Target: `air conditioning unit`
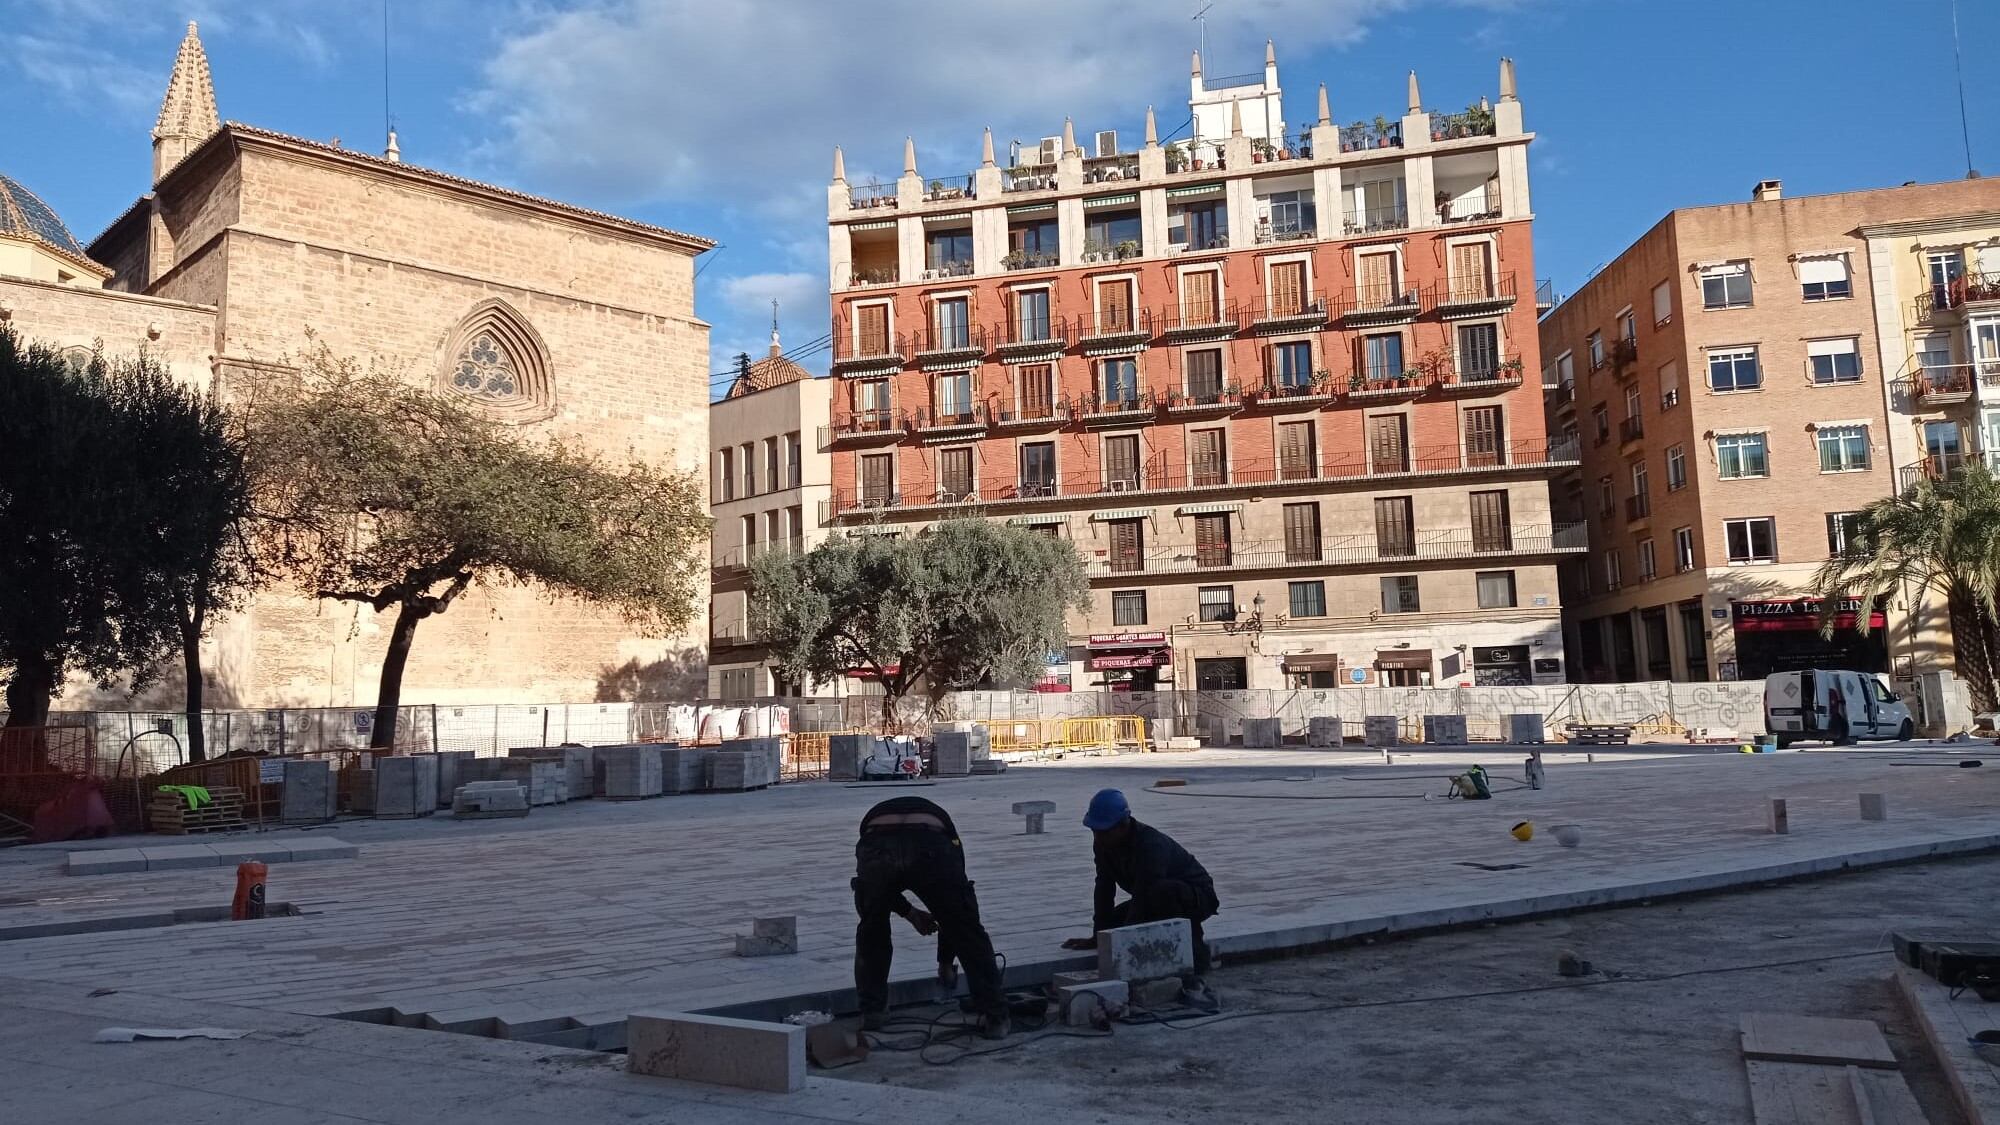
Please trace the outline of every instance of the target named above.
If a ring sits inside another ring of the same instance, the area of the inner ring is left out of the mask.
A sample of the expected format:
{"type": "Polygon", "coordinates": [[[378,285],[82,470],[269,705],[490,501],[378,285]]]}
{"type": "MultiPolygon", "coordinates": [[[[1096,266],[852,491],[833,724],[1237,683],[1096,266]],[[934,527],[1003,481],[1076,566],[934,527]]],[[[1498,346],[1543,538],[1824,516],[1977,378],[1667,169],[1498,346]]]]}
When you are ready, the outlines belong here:
{"type": "Polygon", "coordinates": [[[1115,478],[1108,481],[1108,490],[1112,492],[1123,492],[1133,490],[1136,486],[1136,482],[1129,479],[1115,478]]]}
{"type": "Polygon", "coordinates": [[[1041,139],[1038,154],[1038,164],[1054,164],[1059,160],[1062,154],[1061,149],[1062,141],[1060,136],[1054,137],[1045,137],[1041,139]]]}
{"type": "Polygon", "coordinates": [[[1119,155],[1117,140],[1117,134],[1115,130],[1103,130],[1095,133],[1095,155],[1099,158],[1114,157],[1119,155]]]}

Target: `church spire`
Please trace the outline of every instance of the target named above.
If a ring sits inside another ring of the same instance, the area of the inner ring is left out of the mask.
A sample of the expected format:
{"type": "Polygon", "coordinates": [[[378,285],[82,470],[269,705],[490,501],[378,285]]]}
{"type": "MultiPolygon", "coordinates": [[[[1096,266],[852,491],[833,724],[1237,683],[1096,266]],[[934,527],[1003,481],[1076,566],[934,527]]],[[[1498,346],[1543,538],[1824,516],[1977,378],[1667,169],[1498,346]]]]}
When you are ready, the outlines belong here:
{"type": "Polygon", "coordinates": [[[195,23],[191,21],[180,45],[158,119],[153,132],[153,178],[156,183],[186,155],[219,129],[220,121],[208,63],[195,23]]]}
{"type": "Polygon", "coordinates": [[[779,302],[774,298],[771,303],[772,311],[772,321],[769,354],[773,359],[782,355],[779,330],[779,302]]]}

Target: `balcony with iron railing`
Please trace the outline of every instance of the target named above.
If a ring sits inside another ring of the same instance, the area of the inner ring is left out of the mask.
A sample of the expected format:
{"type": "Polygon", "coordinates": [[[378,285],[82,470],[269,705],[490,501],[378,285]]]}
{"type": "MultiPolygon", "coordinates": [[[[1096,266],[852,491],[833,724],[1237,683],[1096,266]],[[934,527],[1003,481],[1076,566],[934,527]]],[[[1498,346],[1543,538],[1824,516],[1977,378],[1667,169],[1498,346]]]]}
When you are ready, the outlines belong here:
{"type": "Polygon", "coordinates": [[[1018,314],[992,326],[986,337],[992,348],[1002,359],[1012,362],[1038,355],[1059,353],[1066,350],[1072,329],[1072,320],[1064,317],[1053,317],[1043,314],[1018,314]]]}
{"type": "Polygon", "coordinates": [[[837,318],[833,335],[833,355],[831,367],[834,372],[865,368],[894,368],[902,366],[914,348],[921,345],[921,338],[913,338],[909,335],[884,333],[873,336],[855,332],[850,322],[837,318]]]}
{"type": "Polygon", "coordinates": [[[1057,164],[1028,163],[1015,166],[1002,170],[1002,193],[1050,190],[1056,187],[1057,164]]]}
{"type": "Polygon", "coordinates": [[[1182,342],[1198,339],[1222,338],[1233,335],[1244,327],[1247,311],[1241,304],[1214,302],[1185,302],[1154,313],[1154,321],[1162,338],[1182,342]]]}
{"type": "Polygon", "coordinates": [[[1312,292],[1283,294],[1267,293],[1253,308],[1252,328],[1260,332],[1281,331],[1316,327],[1325,323],[1328,318],[1330,303],[1325,292],[1312,292]]]}
{"type": "Polygon", "coordinates": [[[1117,262],[1140,257],[1142,252],[1141,243],[1137,240],[1125,240],[1114,243],[1091,240],[1086,240],[1081,259],[1086,263],[1117,262]]]}
{"type": "Polygon", "coordinates": [[[1009,251],[1002,259],[1002,268],[1010,272],[1017,271],[1054,268],[1060,264],[1059,252],[1052,250],[1029,251],[1017,249],[1009,251]]]}
{"type": "Polygon", "coordinates": [[[1401,121],[1390,122],[1379,118],[1374,125],[1358,121],[1352,124],[1340,127],[1338,132],[1340,152],[1347,153],[1376,149],[1399,148],[1403,145],[1401,121]]]}
{"type": "Polygon", "coordinates": [[[1405,284],[1361,284],[1346,292],[1340,304],[1342,320],[1352,323],[1386,323],[1413,320],[1422,309],[1422,294],[1418,288],[1405,284]]]}
{"type": "Polygon", "coordinates": [[[921,363],[933,363],[957,359],[972,359],[983,355],[987,352],[986,332],[983,326],[961,323],[939,323],[934,321],[926,326],[920,346],[916,349],[915,358],[921,363]]]}
{"type": "Polygon", "coordinates": [[[925,202],[935,202],[973,199],[975,194],[975,177],[973,174],[930,179],[922,196],[925,202]]]}
{"type": "Polygon", "coordinates": [[[1155,392],[1141,389],[1126,393],[1108,395],[1100,391],[1093,391],[1078,398],[1073,405],[1073,415],[1085,424],[1134,423],[1151,418],[1160,406],[1155,392]]]}
{"type": "Polygon", "coordinates": [[[1649,493],[1643,492],[1625,499],[1625,519],[1628,524],[1635,524],[1647,520],[1651,513],[1649,493]]]}
{"type": "Polygon", "coordinates": [[[1959,451],[1929,453],[1915,464],[1899,467],[1898,472],[1898,491],[1905,491],[1922,481],[1943,481],[1955,476],[1967,465],[1975,462],[1976,454],[1959,451]]]}
{"type": "Polygon", "coordinates": [[[1244,397],[1240,388],[1234,384],[1208,383],[1201,380],[1193,380],[1186,391],[1170,392],[1165,399],[1162,407],[1168,415],[1177,418],[1215,417],[1236,413],[1243,405],[1244,397]]]}
{"type": "Polygon", "coordinates": [[[1498,189],[1489,187],[1483,190],[1454,198],[1447,198],[1437,203],[1437,212],[1442,225],[1495,221],[1503,216],[1498,189]]]}
{"type": "Polygon", "coordinates": [[[1291,220],[1276,222],[1266,220],[1258,223],[1254,235],[1254,242],[1260,245],[1309,240],[1315,238],[1317,233],[1314,225],[1300,220],[1291,220]]]}
{"type": "Polygon", "coordinates": [[[1927,292],[1919,294],[1915,303],[1915,319],[1920,324],[1936,324],[1957,321],[1969,307],[2000,303],[2000,273],[1974,272],[1957,278],[1946,284],[1931,286],[1927,292]]]}
{"type": "Polygon", "coordinates": [[[899,269],[893,265],[867,268],[855,267],[850,274],[849,288],[865,288],[898,285],[900,281],[899,269]]]}
{"type": "Polygon", "coordinates": [[[976,402],[939,404],[910,411],[905,417],[905,428],[914,433],[928,435],[951,433],[969,436],[985,430],[989,426],[990,414],[986,405],[976,402]]]}
{"type": "Polygon", "coordinates": [[[1109,183],[1137,181],[1140,177],[1140,160],[1137,153],[1122,153],[1111,155],[1084,158],[1083,166],[1083,179],[1085,183],[1109,183]]]}
{"type": "Polygon", "coordinates": [[[1908,381],[1898,381],[1906,384],[1905,390],[1925,406],[1942,406],[1963,403],[1971,397],[1974,384],[1974,369],[1972,365],[1959,365],[1921,367],[1908,381]]]}
{"type": "Polygon", "coordinates": [[[1643,440],[1645,433],[1644,425],[1642,416],[1634,416],[1620,420],[1618,428],[1620,446],[1639,442],[1643,440]]]}
{"type": "Polygon", "coordinates": [[[834,414],[829,425],[821,429],[819,447],[824,450],[839,447],[888,444],[900,441],[905,435],[903,419],[890,409],[863,409],[834,414]]]}
{"type": "Polygon", "coordinates": [[[1577,553],[1588,550],[1586,527],[1578,523],[1500,528],[1459,528],[1414,532],[1404,542],[1381,541],[1372,535],[1321,535],[1315,547],[1297,538],[1264,540],[1213,546],[1204,551],[1191,544],[1150,546],[1140,557],[1085,559],[1086,576],[1093,578],[1134,574],[1170,574],[1220,570],[1281,570],[1302,566],[1318,568],[1345,566],[1377,568],[1385,562],[1481,560],[1577,553]]]}
{"type": "Polygon", "coordinates": [[[1426,293],[1426,304],[1446,317],[1482,315],[1513,306],[1517,298],[1516,274],[1511,271],[1494,274],[1485,274],[1454,278],[1434,284],[1426,293]]]}
{"type": "Polygon", "coordinates": [[[995,429],[1028,430],[1041,430],[1057,428],[1070,424],[1072,417],[1072,405],[1068,400],[1037,395],[1024,395],[1016,406],[991,411],[991,424],[995,429]]]}
{"type": "Polygon", "coordinates": [[[970,277],[976,272],[973,261],[962,259],[949,259],[934,262],[923,271],[921,280],[926,281],[944,280],[957,277],[970,277]]]}
{"type": "Polygon", "coordinates": [[[1615,377],[1623,379],[1637,372],[1637,352],[1636,339],[1621,337],[1613,342],[1607,356],[1607,361],[1615,377]]]}
{"type": "Polygon", "coordinates": [[[804,553],[807,547],[802,537],[791,537],[735,546],[714,554],[711,566],[712,574],[732,572],[746,567],[757,559],[769,555],[795,556],[804,553]]]}
{"type": "Polygon", "coordinates": [[[1350,236],[1402,231],[1410,228],[1407,208],[1403,203],[1370,207],[1349,207],[1344,214],[1344,233],[1350,236]]]}
{"type": "Polygon", "coordinates": [[[1112,348],[1135,344],[1151,339],[1157,334],[1157,324],[1153,309],[1105,310],[1101,309],[1092,315],[1078,317],[1076,321],[1077,343],[1086,350],[1112,348]]]}
{"type": "MultiPolygon", "coordinates": [[[[981,497],[984,505],[1005,507],[1059,498],[1074,508],[1079,500],[1189,493],[1225,493],[1300,485],[1320,489],[1343,484],[1365,490],[1400,481],[1485,477],[1497,474],[1532,473],[1577,465],[1578,455],[1575,442],[1522,441],[1500,442],[1490,446],[1426,445],[1405,450],[1402,457],[1392,462],[1373,461],[1365,451],[1320,451],[1306,458],[1278,456],[1255,458],[1238,456],[1228,461],[1176,467],[1156,459],[1145,464],[1088,471],[1062,477],[1051,487],[1026,496],[1017,489],[981,497]]],[[[823,523],[861,508],[852,490],[838,491],[821,506],[823,523]]],[[[868,508],[923,508],[933,506],[930,493],[871,504],[868,508]]]]}
{"type": "Polygon", "coordinates": [[[849,196],[851,209],[864,210],[883,208],[893,208],[897,206],[897,185],[893,182],[885,184],[871,181],[865,184],[857,184],[850,187],[849,196]]]}
{"type": "Polygon", "coordinates": [[[1555,292],[1552,279],[1543,279],[1536,282],[1535,297],[1536,305],[1538,312],[1546,312],[1554,308],[1559,301],[1559,295],[1555,292]]]}
{"type": "Polygon", "coordinates": [[[1524,383],[1524,363],[1519,357],[1494,361],[1471,361],[1448,366],[1435,373],[1433,384],[1443,394],[1471,395],[1504,393],[1524,383]]]}
{"type": "Polygon", "coordinates": [[[1490,109],[1475,105],[1462,112],[1454,113],[1429,113],[1431,139],[1435,142],[1481,137],[1495,136],[1496,121],[1490,109]]]}
{"type": "Polygon", "coordinates": [[[1312,409],[1336,398],[1337,388],[1332,371],[1325,369],[1317,369],[1310,372],[1276,373],[1266,376],[1253,392],[1252,399],[1257,406],[1274,409],[1312,409]]]}

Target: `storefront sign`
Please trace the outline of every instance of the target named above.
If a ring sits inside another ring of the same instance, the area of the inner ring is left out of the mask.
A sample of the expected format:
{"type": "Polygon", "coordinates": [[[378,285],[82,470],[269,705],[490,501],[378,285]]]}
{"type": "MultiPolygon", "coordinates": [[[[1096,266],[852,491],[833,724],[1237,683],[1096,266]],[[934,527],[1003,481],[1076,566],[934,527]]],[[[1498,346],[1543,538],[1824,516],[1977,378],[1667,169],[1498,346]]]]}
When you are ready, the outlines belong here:
{"type": "Polygon", "coordinates": [[[1123,648],[1160,646],[1166,644],[1166,634],[1162,632],[1139,632],[1133,633],[1094,634],[1088,637],[1088,646],[1093,649],[1102,648],[1123,648]]]}
{"type": "MultiPolygon", "coordinates": [[[[1732,602],[1735,630],[1748,632],[1769,631],[1806,631],[1819,629],[1824,602],[1816,598],[1799,598],[1795,599],[1732,602]]],[[[1856,628],[1863,605],[1862,599],[1844,598],[1836,601],[1831,619],[1835,628],[1856,628]]],[[[1869,628],[1878,629],[1886,626],[1886,615],[1883,611],[1883,601],[1879,600],[1869,616],[1869,628]]]]}
{"type": "MultiPolygon", "coordinates": [[[[877,674],[873,668],[850,668],[846,674],[849,678],[866,679],[877,679],[877,674]]],[[[891,664],[884,667],[881,674],[885,676],[896,676],[900,671],[900,664],[891,664]]]]}
{"type": "Polygon", "coordinates": [[[1511,646],[1475,647],[1472,651],[1472,664],[1477,665],[1503,665],[1524,664],[1528,662],[1528,645],[1511,646]]]}
{"type": "Polygon", "coordinates": [[[1171,665],[1171,650],[1160,648],[1145,652],[1127,653],[1093,656],[1089,659],[1088,668],[1093,671],[1109,671],[1164,667],[1171,665]]]}

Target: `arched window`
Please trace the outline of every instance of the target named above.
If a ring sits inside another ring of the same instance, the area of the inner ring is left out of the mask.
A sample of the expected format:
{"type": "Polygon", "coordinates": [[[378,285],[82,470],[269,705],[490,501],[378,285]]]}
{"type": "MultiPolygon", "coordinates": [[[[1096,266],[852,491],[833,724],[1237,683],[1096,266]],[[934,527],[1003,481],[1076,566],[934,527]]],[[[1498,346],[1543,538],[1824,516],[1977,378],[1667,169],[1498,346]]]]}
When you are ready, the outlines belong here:
{"type": "Polygon", "coordinates": [[[530,423],[553,416],[556,408],[546,346],[521,314],[502,300],[484,301],[465,317],[449,339],[438,381],[441,390],[465,396],[504,420],[530,423]]]}

